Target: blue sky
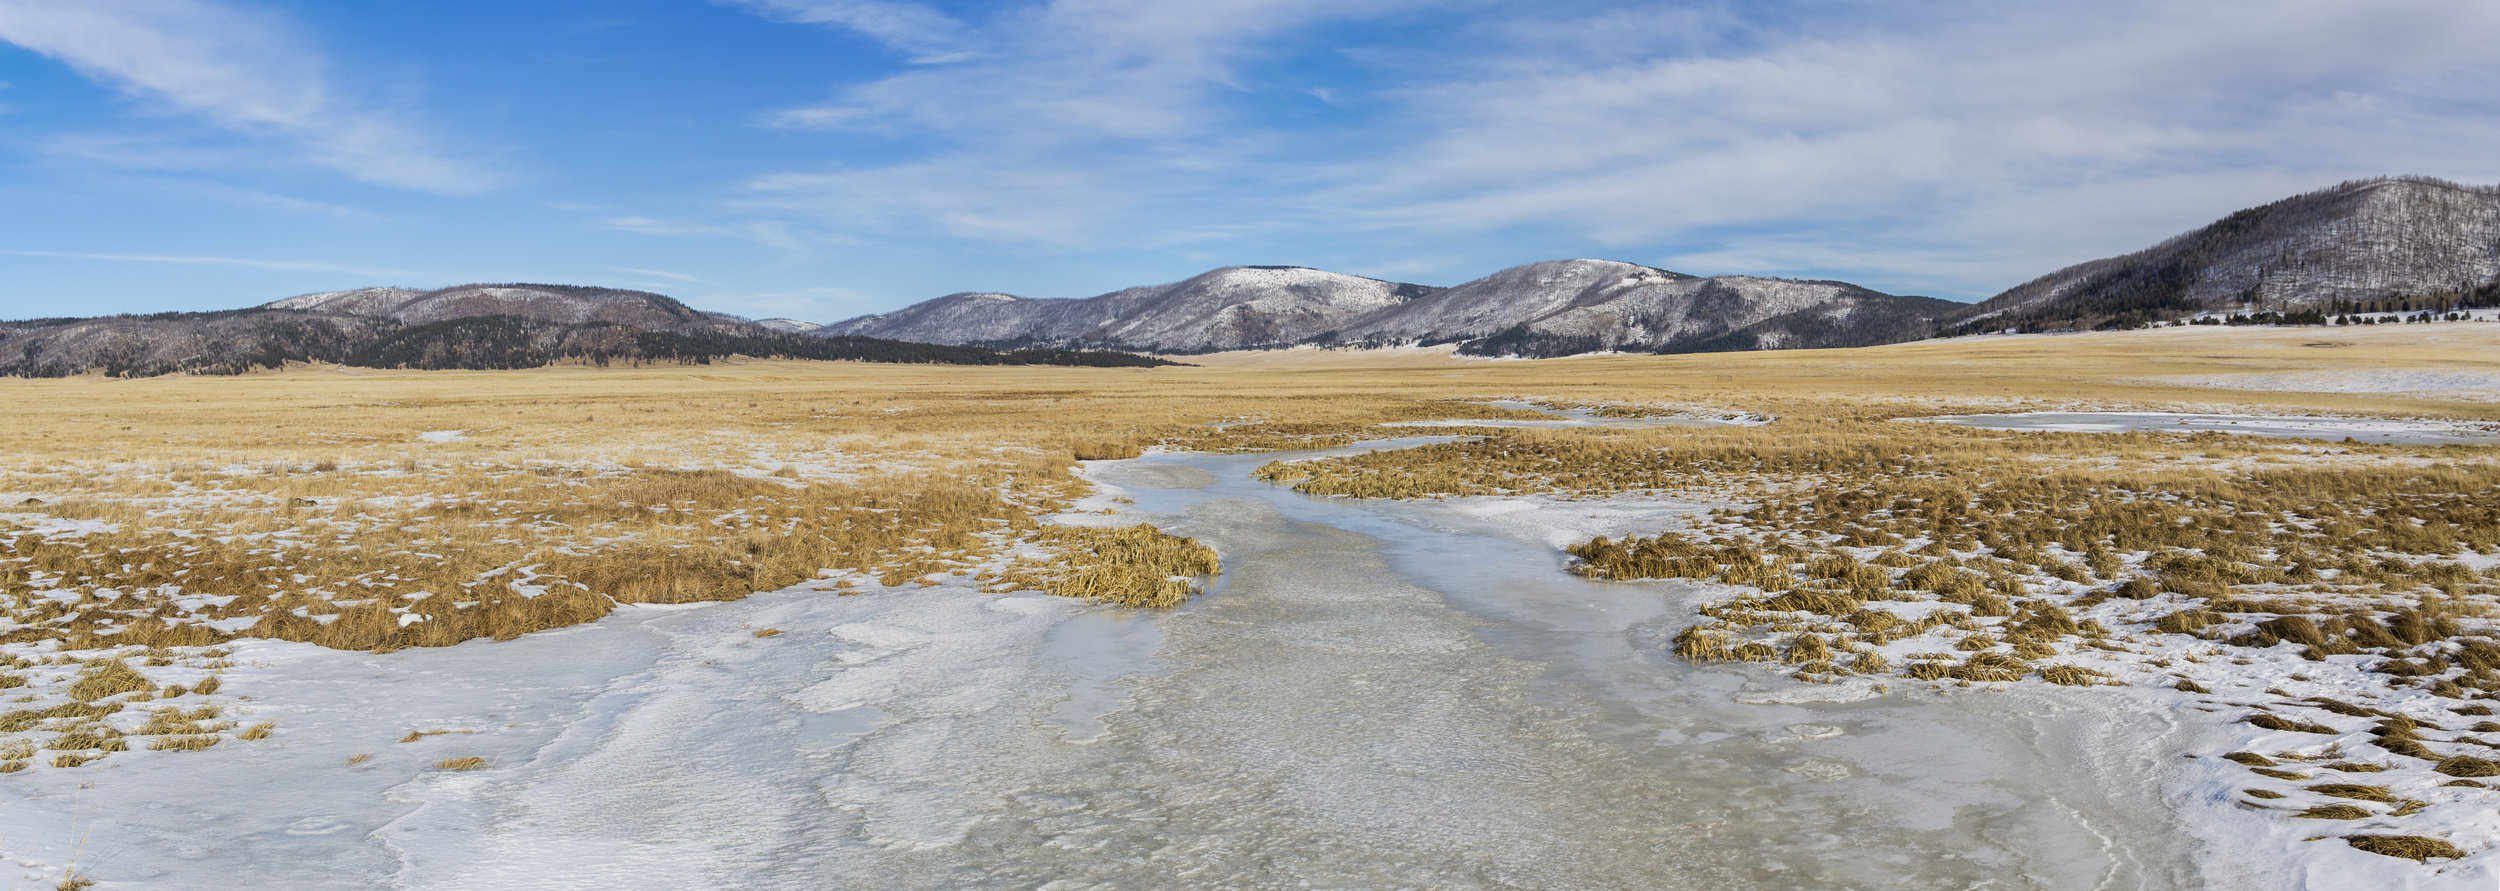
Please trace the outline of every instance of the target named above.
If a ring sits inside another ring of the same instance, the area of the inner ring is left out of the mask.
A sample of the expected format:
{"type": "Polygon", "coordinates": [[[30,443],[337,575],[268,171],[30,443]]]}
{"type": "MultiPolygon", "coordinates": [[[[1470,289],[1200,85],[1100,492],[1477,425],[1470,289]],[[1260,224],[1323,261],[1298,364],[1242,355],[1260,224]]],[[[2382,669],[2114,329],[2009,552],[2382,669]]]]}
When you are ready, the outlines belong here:
{"type": "Polygon", "coordinates": [[[344,287],[528,280],[647,288],[720,312],[832,321],[966,289],[1073,298],[1237,264],[1296,264],[1445,286],[1531,260],[1596,256],[1690,271],[1836,278],[1894,292],[1976,300],[2064,264],[2141,247],[2236,209],[2360,176],[2409,173],[2500,183],[2500,4],[2481,2],[1615,3],[1586,0],[1250,0],[921,3],[904,0],[360,0],[0,0],[0,318],[222,308],[344,287]]]}

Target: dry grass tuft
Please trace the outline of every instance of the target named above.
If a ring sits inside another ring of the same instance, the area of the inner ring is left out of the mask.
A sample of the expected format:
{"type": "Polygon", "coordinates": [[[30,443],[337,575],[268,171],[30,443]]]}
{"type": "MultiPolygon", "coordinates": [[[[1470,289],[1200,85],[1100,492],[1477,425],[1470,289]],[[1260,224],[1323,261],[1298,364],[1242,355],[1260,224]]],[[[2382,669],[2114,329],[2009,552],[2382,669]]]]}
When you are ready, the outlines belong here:
{"type": "Polygon", "coordinates": [[[452,771],[471,771],[483,769],[492,766],[486,759],[476,756],[467,756],[458,758],[448,758],[437,762],[433,765],[436,769],[452,771]]]}
{"type": "Polygon", "coordinates": [[[1115,437],[1087,437],[1072,439],[1069,444],[1069,451],[1075,460],[1083,461],[1128,459],[1139,457],[1143,450],[1142,445],[1134,435],[1115,437]]]}
{"type": "Polygon", "coordinates": [[[255,741],[269,738],[277,725],[273,722],[262,722],[253,725],[237,735],[238,740],[255,741]]]}
{"type": "Polygon", "coordinates": [[[81,702],[91,702],[120,694],[153,690],[157,685],[118,659],[94,663],[69,686],[67,693],[71,698],[81,702]]]}
{"type": "Polygon", "coordinates": [[[2043,680],[2055,684],[2071,686],[2086,686],[2116,684],[2110,675],[2104,672],[2077,666],[2058,664],[2040,668],[2039,673],[2043,680]]]}
{"type": "Polygon", "coordinates": [[[2383,802],[2392,802],[2398,800],[2387,787],[2382,786],[2342,783],[2331,783],[2306,786],[2307,791],[2330,796],[2364,801],[2383,802]]]}
{"type": "Polygon", "coordinates": [[[2463,859],[2466,852],[2443,840],[2417,836],[2385,835],[2355,835],[2346,838],[2349,846],[2366,852],[2427,863],[2431,859],[2463,859]]]}
{"type": "Polygon", "coordinates": [[[1025,564],[992,585],[992,591],[1037,587],[1049,594],[1136,607],[1160,608],[1177,606],[1204,590],[1200,579],[1220,572],[1220,559],[1213,549],[1194,539],[1165,533],[1148,523],[1134,526],[1105,528],[1053,526],[1040,530],[1041,539],[1054,551],[1049,558],[1025,564]]]}
{"type": "Polygon", "coordinates": [[[2438,773],[2454,777],[2487,777],[2500,776],[2500,762],[2462,755],[2458,755],[2441,760],[2434,769],[2438,773]]]}
{"type": "Polygon", "coordinates": [[[2361,807],[2350,805],[2336,804],[2310,807],[2294,815],[2297,818],[2345,820],[2363,819],[2373,816],[2373,812],[2361,807]]]}
{"type": "Polygon", "coordinates": [[[2273,714],[2261,713],[2248,717],[2245,722],[2264,729],[2282,731],[2332,735],[2339,733],[2334,728],[2315,723],[2284,718],[2273,714]]]}

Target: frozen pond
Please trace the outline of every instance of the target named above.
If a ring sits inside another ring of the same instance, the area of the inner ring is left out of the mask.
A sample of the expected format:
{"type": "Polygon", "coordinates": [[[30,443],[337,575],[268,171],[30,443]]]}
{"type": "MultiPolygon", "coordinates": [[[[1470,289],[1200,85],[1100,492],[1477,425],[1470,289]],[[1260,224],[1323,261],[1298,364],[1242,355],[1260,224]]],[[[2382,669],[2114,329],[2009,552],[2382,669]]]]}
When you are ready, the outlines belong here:
{"type": "Polygon", "coordinates": [[[262,641],[242,645],[228,684],[281,726],[276,738],[176,756],[134,751],[89,768],[31,770],[1,780],[0,839],[28,880],[70,858],[112,888],[313,887],[523,888],[2166,888],[2243,885],[2273,867],[2201,850],[2195,827],[2254,821],[2220,796],[2181,799],[2173,782],[2196,733],[2149,691],[2022,688],[1939,697],[1820,685],[1672,659],[1666,639],[1691,619],[1690,590],[1679,583],[1603,584],[1576,579],[1535,526],[1445,504],[1318,500],[1246,478],[1267,456],[1172,455],[1098,465],[1090,473],[1136,503],[1122,511],[1219,548],[1227,571],[1210,595],[1176,611],[1138,614],[1036,595],[994,596],[951,584],[842,595],[798,588],[700,608],[629,608],[599,623],[511,640],[377,655],[262,641]],[[433,760],[471,754],[494,765],[471,773],[429,769],[433,760]],[[400,743],[410,730],[452,731],[400,743]]]}
{"type": "Polygon", "coordinates": [[[1457,419],[1389,422],[1378,425],[1384,427],[1430,428],[1439,427],[1542,428],[1567,428],[1601,426],[1622,428],[1751,426],[1766,423],[1766,419],[1748,415],[1724,417],[1663,416],[1630,418],[1606,417],[1581,409],[1551,406],[1516,400],[1498,400],[1484,403],[1492,407],[1539,412],[1552,417],[1543,419],[1457,419]]]}
{"type": "Polygon", "coordinates": [[[2216,432],[2267,437],[2345,440],[2370,443],[2423,445],[2500,443],[2500,431],[2454,422],[2286,416],[2264,416],[2136,412],[2033,412],[2009,414],[1982,414],[1924,417],[1903,420],[1951,424],[1990,430],[2068,432],[2216,432]]]}

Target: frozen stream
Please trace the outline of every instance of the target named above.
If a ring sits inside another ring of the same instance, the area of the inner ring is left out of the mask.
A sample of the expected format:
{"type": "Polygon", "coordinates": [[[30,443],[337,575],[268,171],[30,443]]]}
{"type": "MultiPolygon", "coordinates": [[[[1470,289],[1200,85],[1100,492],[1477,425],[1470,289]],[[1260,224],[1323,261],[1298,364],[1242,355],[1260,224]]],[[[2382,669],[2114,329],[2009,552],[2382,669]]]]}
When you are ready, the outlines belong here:
{"type": "Polygon", "coordinates": [[[2500,433],[2489,425],[2441,421],[2333,418],[2329,417],[2192,414],[2148,412],[2043,412],[1939,416],[1904,419],[1913,422],[1943,423],[1989,430],[2063,432],[2215,432],[2275,438],[2347,439],[2367,443],[2421,445],[2500,443],[2500,433]]]}
{"type": "Polygon", "coordinates": [[[844,596],[799,588],[706,607],[627,609],[600,623],[502,642],[374,655],[262,641],[242,645],[227,687],[255,697],[279,735],[193,754],[130,752],[86,769],[38,769],[0,779],[0,848],[13,881],[31,884],[69,860],[110,887],[732,888],[1110,887],[1123,888],[2170,888],[2240,884],[2264,866],[2200,852],[2194,825],[2234,819],[2218,792],[2180,801],[2177,758],[2197,732],[2133,691],[2044,689],[1846,699],[1851,689],[1679,663],[1665,649],[1691,612],[1679,584],[1597,584],[1574,579],[1537,528],[1443,505],[1315,500],[1246,477],[1271,456],[1176,455],[1097,465],[1094,477],[1137,501],[1122,512],[1207,541],[1224,553],[1226,574],[1211,595],[1168,614],[1126,613],[1038,595],[997,597],[950,585],[844,596]],[[470,754],[495,766],[456,773],[427,765],[470,754]],[[399,743],[410,730],[455,731],[399,743]]]}

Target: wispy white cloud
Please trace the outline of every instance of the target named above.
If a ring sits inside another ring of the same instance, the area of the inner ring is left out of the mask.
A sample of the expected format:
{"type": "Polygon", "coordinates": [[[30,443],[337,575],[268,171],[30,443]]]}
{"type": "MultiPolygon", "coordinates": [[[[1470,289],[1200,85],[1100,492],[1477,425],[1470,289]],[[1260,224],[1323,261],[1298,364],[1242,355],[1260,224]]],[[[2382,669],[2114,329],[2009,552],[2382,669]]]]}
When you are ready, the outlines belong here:
{"type": "Polygon", "coordinates": [[[2500,139],[2500,98],[2456,88],[2500,79],[2488,47],[2500,41],[2500,8],[2487,3],[2404,0],[2375,4],[2228,1],[2063,5],[1968,3],[1895,8],[1820,8],[1821,15],[1762,25],[1689,54],[1576,61],[1532,47],[1473,76],[1412,86],[1398,118],[1422,137],[1387,162],[1350,165],[1337,193],[1315,198],[1375,228],[1456,234],[1535,226],[1573,229],[1604,245],[1633,246],[1727,239],[1730,247],[1678,253],[1677,257],[1754,263],[1756,271],[1865,269],[1979,296],[2060,264],[2145,244],[2237,208],[2358,175],[2416,172],[2471,178],[2500,176],[2487,147],[2500,139]]]}
{"type": "Polygon", "coordinates": [[[1369,78],[1314,86],[1274,62],[1334,36],[1333,26],[1421,7],[1396,0],[1214,0],[1186,5],[1133,0],[1051,0],[956,24],[981,52],[838,89],[827,101],[781,113],[773,123],[910,148],[899,162],[838,164],[753,177],[738,211],[793,223],[800,237],[931,235],[1066,251],[1193,245],[1293,232],[1427,257],[1451,254],[1433,243],[1501,244],[1508,233],[1727,272],[1858,275],[1892,288],[1980,297],[2063,263],[2141,246],[2234,209],[2355,176],[2415,172],[2481,181],[2500,179],[2500,96],[2466,86],[2500,82],[2500,6],[2477,0],[2160,0],[2055,5],[1952,0],[1918,5],[1536,3],[1481,0],[1434,11],[1462,23],[1428,41],[1378,40],[1336,48],[1369,78]],[[1340,114],[1309,120],[1275,113],[1261,92],[1319,96],[1340,114]]]}
{"type": "Polygon", "coordinates": [[[59,60],[83,75],[172,112],[196,117],[232,131],[285,142],[303,158],[368,182],[440,193],[474,192],[494,185],[496,177],[475,165],[449,156],[407,120],[355,100],[330,76],[324,55],[285,22],[268,14],[204,0],[0,0],[0,40],[59,60]]]}
{"type": "Polygon", "coordinates": [[[973,55],[981,40],[962,23],[940,11],[924,4],[891,0],[719,0],[729,5],[742,7],[764,17],[780,21],[831,26],[850,29],[910,56],[915,63],[930,64],[957,61],[973,55]]]}
{"type": "Polygon", "coordinates": [[[0,250],[0,254],[14,256],[113,262],[221,266],[281,271],[329,272],[378,277],[406,277],[420,274],[403,270],[390,270],[319,262],[262,260],[258,259],[198,256],[158,255],[12,250],[0,250]]]}
{"type": "Polygon", "coordinates": [[[789,223],[775,220],[754,220],[731,224],[700,223],[662,220],[636,215],[607,218],[603,224],[612,229],[656,236],[700,236],[744,239],[780,248],[796,248],[801,241],[791,234],[789,223]]]}
{"type": "Polygon", "coordinates": [[[612,266],[608,269],[633,274],[661,278],[685,282],[703,282],[701,278],[687,274],[666,271],[617,266],[612,266]]]}
{"type": "Polygon", "coordinates": [[[855,317],[889,308],[893,301],[890,297],[842,287],[820,286],[775,291],[715,293],[685,298],[691,303],[708,308],[719,308],[752,318],[788,318],[822,324],[855,317]]]}
{"type": "MultiPolygon", "coordinates": [[[[966,26],[984,50],[950,64],[918,68],[841,89],[826,102],[782,112],[771,119],[776,125],[929,146],[908,159],[882,164],[838,164],[753,177],[744,209],[801,219],[825,233],[921,233],[1080,250],[1116,241],[1157,244],[1192,238],[1214,219],[1230,225],[1270,223],[1229,219],[1219,206],[1239,199],[1245,180],[1274,180],[1259,167],[1259,154],[1286,136],[1226,109],[1230,101],[1252,90],[1244,73],[1274,51],[1277,38],[1320,23],[1357,19],[1424,4],[1422,0],[1205,0],[1190,5],[1126,0],[1060,0],[1008,10],[966,26]],[[1141,234],[1136,225],[1147,218],[1163,221],[1141,234]]],[[[1300,82],[1281,92],[1302,93],[1310,87],[1300,82]]]]}

